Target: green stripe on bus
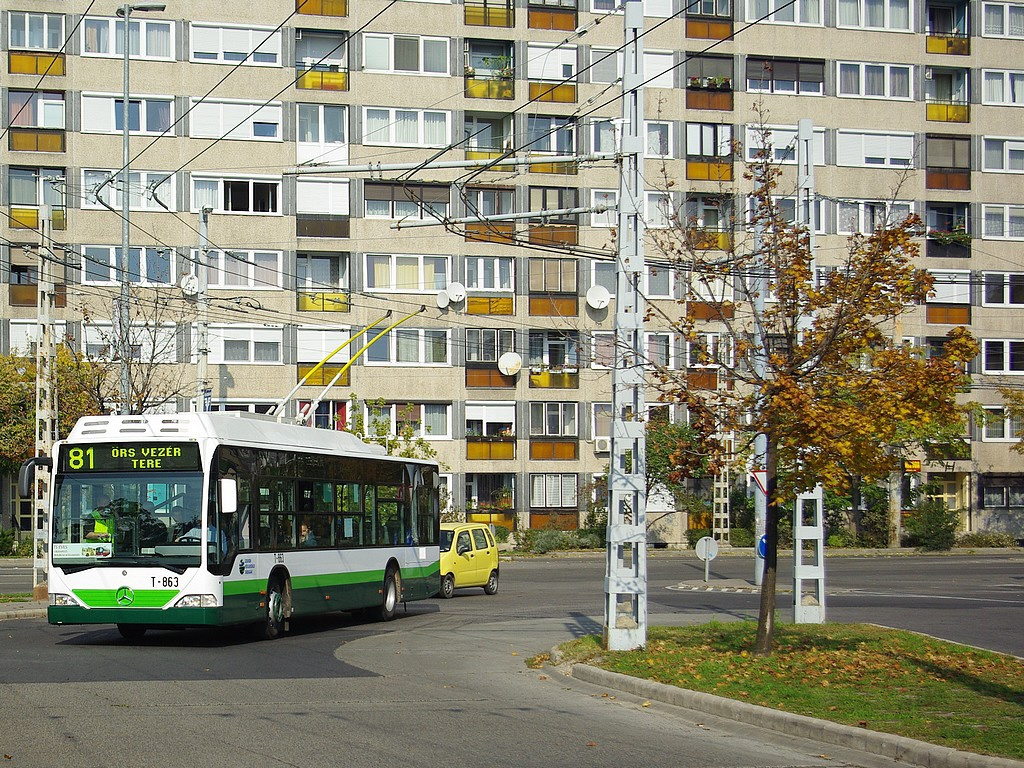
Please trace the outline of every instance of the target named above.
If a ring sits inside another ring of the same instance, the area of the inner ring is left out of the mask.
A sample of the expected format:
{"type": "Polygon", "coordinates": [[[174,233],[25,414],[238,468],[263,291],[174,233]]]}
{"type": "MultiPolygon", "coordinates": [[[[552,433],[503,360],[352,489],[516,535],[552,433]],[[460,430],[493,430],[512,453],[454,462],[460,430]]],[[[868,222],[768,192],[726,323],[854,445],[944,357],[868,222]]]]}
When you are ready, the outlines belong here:
{"type": "MultiPolygon", "coordinates": [[[[291,575],[292,589],[302,589],[360,585],[383,582],[384,569],[299,576],[291,575]]],[[[225,581],[223,587],[224,596],[239,596],[257,593],[265,589],[266,583],[263,579],[256,580],[248,579],[225,581]]],[[[411,580],[427,578],[439,575],[439,564],[434,563],[419,567],[407,567],[401,571],[402,580],[411,580]]]]}
{"type": "Polygon", "coordinates": [[[73,592],[76,597],[85,605],[91,608],[161,608],[180,593],[176,590],[134,590],[128,602],[128,596],[124,595],[118,600],[119,589],[80,589],[73,592]]]}

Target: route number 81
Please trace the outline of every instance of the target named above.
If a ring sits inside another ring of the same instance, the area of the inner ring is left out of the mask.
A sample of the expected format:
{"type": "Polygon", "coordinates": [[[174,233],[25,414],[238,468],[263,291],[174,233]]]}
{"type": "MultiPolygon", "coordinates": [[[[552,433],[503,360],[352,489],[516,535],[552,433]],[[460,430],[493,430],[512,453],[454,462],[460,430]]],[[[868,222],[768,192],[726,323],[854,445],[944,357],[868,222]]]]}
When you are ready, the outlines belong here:
{"type": "Polygon", "coordinates": [[[94,469],[94,448],[83,449],[78,447],[69,449],[68,456],[68,467],[73,470],[94,469]]]}

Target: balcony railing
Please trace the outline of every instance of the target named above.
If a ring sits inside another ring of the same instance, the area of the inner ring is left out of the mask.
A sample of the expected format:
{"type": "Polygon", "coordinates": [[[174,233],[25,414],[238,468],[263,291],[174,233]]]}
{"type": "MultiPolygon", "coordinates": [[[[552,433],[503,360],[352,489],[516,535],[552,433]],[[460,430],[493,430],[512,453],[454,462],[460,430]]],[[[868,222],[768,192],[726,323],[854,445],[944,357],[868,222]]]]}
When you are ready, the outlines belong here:
{"type": "MultiPolygon", "coordinates": [[[[9,287],[9,302],[11,306],[34,307],[38,305],[38,284],[15,284],[11,283],[9,287]]],[[[58,283],[55,287],[55,306],[59,308],[65,307],[67,302],[66,285],[58,283]]]]}
{"type": "Polygon", "coordinates": [[[297,310],[301,311],[350,312],[350,301],[348,292],[306,292],[300,291],[297,295],[297,310]]]}
{"type": "Polygon", "coordinates": [[[515,14],[513,0],[466,0],[464,7],[464,24],[474,26],[499,27],[510,28],[515,26],[515,14]]]}
{"type": "Polygon", "coordinates": [[[930,121],[960,123],[968,123],[970,120],[970,105],[962,102],[929,101],[926,105],[926,119],[930,121]]]}
{"type": "Polygon", "coordinates": [[[928,167],[926,171],[926,188],[931,189],[971,190],[971,173],[969,169],[940,168],[928,167]]]}
{"type": "MultiPolygon", "coordinates": [[[[325,364],[305,382],[306,386],[326,387],[343,368],[344,364],[325,364]]],[[[314,364],[297,364],[296,369],[296,382],[300,381],[314,368],[314,364]]],[[[344,373],[333,386],[350,386],[351,368],[348,368],[344,373]]]]}
{"type": "Polygon", "coordinates": [[[579,456],[579,441],[575,438],[530,438],[530,460],[577,460],[579,456]]]}
{"type": "Polygon", "coordinates": [[[578,241],[578,226],[574,224],[551,224],[547,225],[530,225],[528,232],[528,239],[531,244],[544,245],[576,245],[578,241]]]}
{"type": "Polygon", "coordinates": [[[473,363],[467,363],[465,378],[466,388],[514,388],[516,384],[516,375],[506,376],[499,371],[494,363],[489,364],[488,367],[471,367],[473,363]]]}
{"type": "Polygon", "coordinates": [[[514,314],[514,298],[511,296],[493,297],[471,296],[467,298],[466,307],[467,314],[472,315],[503,315],[510,316],[514,314]]]}
{"type": "Polygon", "coordinates": [[[730,111],[734,110],[734,97],[730,78],[690,78],[686,90],[686,105],[687,109],[730,111]]]}
{"type": "MultiPolygon", "coordinates": [[[[9,220],[9,227],[17,229],[40,229],[40,207],[31,207],[12,205],[10,209],[9,220]]],[[[66,230],[66,213],[63,208],[51,207],[51,225],[54,230],[66,230]]]]}
{"type": "Polygon", "coordinates": [[[530,6],[528,10],[528,27],[533,29],[572,31],[578,27],[576,9],[539,8],[530,6]]]}
{"type": "Polygon", "coordinates": [[[485,504],[479,504],[472,506],[467,505],[466,514],[467,522],[476,522],[501,526],[511,530],[516,529],[516,514],[512,506],[507,507],[485,504]]]}
{"type": "Polygon", "coordinates": [[[515,242],[515,225],[511,222],[480,222],[476,223],[466,223],[465,228],[465,237],[466,241],[492,242],[509,244],[515,242]]]}
{"type": "Polygon", "coordinates": [[[515,458],[516,436],[466,436],[466,460],[510,460],[515,458]]]}
{"type": "Polygon", "coordinates": [[[692,38],[722,40],[729,38],[733,33],[733,22],[731,18],[713,17],[696,17],[686,16],[686,36],[692,38]]]}
{"type": "Polygon", "coordinates": [[[724,232],[706,231],[695,229],[690,229],[687,233],[691,246],[696,249],[701,250],[722,250],[727,251],[732,249],[733,240],[731,232],[724,232]]]}
{"type": "Polygon", "coordinates": [[[539,81],[530,81],[529,86],[529,98],[533,101],[543,102],[574,103],[577,99],[577,91],[575,83],[558,83],[539,81]]]}
{"type": "Polygon", "coordinates": [[[720,321],[734,318],[734,306],[730,303],[724,303],[720,304],[716,303],[697,301],[691,301],[687,303],[687,316],[689,319],[706,321],[720,321]]]}
{"type": "Polygon", "coordinates": [[[933,258],[967,258],[971,256],[971,246],[969,242],[965,243],[959,242],[941,242],[935,239],[930,238],[926,240],[926,247],[925,251],[926,257],[933,258]]]}
{"type": "Polygon", "coordinates": [[[65,131],[61,129],[20,128],[9,127],[9,149],[12,151],[65,152],[65,131]]]}
{"type": "Polygon", "coordinates": [[[343,17],[347,16],[347,0],[299,0],[296,4],[296,10],[297,14],[330,16],[333,17],[343,17]]]}
{"type": "Polygon", "coordinates": [[[686,178],[692,180],[727,181],[733,181],[733,166],[731,161],[688,159],[686,165],[686,178]]]}
{"type": "Polygon", "coordinates": [[[567,389],[577,389],[579,385],[579,374],[577,368],[547,369],[531,367],[529,379],[529,387],[534,388],[567,389]]]}
{"type": "Polygon", "coordinates": [[[350,234],[350,221],[349,216],[322,214],[296,214],[296,237],[325,238],[348,238],[350,234]]]}
{"type": "Polygon", "coordinates": [[[528,313],[531,316],[558,317],[574,317],[578,315],[579,309],[579,297],[575,295],[560,295],[541,294],[529,296],[528,313]]]}
{"type": "Polygon", "coordinates": [[[511,100],[515,97],[514,79],[510,77],[467,76],[465,78],[465,98],[482,98],[511,100]]]}
{"type": "Polygon", "coordinates": [[[966,325],[970,323],[970,305],[939,305],[929,304],[926,308],[926,322],[930,324],[939,324],[966,325]]]}
{"type": "Polygon", "coordinates": [[[322,64],[310,66],[303,63],[296,63],[297,76],[295,86],[299,89],[339,91],[347,91],[349,87],[347,71],[342,69],[340,65],[326,65],[322,64]]]}
{"type": "Polygon", "coordinates": [[[65,75],[65,54],[53,54],[35,53],[20,51],[9,51],[9,73],[14,74],[61,76],[65,75]]]}
{"type": "Polygon", "coordinates": [[[941,35],[933,34],[928,34],[926,38],[926,53],[950,55],[970,55],[971,46],[969,37],[965,35],[953,34],[945,34],[941,35]]]}

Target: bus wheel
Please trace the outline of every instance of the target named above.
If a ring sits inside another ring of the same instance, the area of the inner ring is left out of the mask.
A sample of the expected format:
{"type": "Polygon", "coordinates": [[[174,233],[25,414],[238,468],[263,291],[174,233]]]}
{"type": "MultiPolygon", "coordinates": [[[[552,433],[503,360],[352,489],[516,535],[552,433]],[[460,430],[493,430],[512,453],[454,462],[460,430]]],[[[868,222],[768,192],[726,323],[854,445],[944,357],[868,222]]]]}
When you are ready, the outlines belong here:
{"type": "Polygon", "coordinates": [[[495,595],[498,591],[498,572],[495,570],[490,573],[489,579],[484,587],[485,594],[489,595],[495,595]]]}
{"type": "Polygon", "coordinates": [[[262,636],[266,639],[274,639],[281,635],[284,630],[285,621],[290,610],[291,596],[290,581],[286,578],[276,575],[271,577],[268,583],[266,599],[266,614],[262,629],[262,636]]]}
{"type": "Polygon", "coordinates": [[[454,578],[453,574],[448,573],[442,578],[440,590],[440,596],[445,599],[450,599],[453,597],[455,588],[454,578]]]}
{"type": "Polygon", "coordinates": [[[400,577],[395,569],[389,568],[386,573],[383,586],[383,598],[378,613],[380,621],[390,621],[395,617],[399,598],[399,581],[400,577]]]}
{"type": "Polygon", "coordinates": [[[119,623],[117,626],[118,631],[123,638],[129,640],[139,640],[144,636],[147,630],[147,626],[136,624],[131,624],[119,623]]]}

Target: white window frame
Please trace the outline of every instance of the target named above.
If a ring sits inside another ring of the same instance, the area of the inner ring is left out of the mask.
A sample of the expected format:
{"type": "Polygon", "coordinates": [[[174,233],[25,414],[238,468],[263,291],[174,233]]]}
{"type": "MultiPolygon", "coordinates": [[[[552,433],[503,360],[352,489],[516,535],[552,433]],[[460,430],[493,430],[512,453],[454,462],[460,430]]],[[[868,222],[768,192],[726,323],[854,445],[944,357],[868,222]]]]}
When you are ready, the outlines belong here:
{"type": "Polygon", "coordinates": [[[701,332],[696,334],[698,341],[686,341],[685,356],[685,367],[692,370],[701,369],[720,369],[723,365],[730,367],[734,365],[734,348],[733,339],[728,333],[710,332],[701,332]],[[696,362],[698,353],[701,348],[711,350],[707,362],[696,362]]]}
{"type": "Polygon", "coordinates": [[[676,288],[677,274],[675,270],[665,265],[656,265],[647,263],[643,281],[643,288],[645,296],[652,299],[674,299],[676,295],[676,288]]]}
{"type": "Polygon", "coordinates": [[[189,55],[191,62],[209,64],[224,64],[263,67],[282,67],[282,34],[280,30],[270,27],[260,27],[236,25],[227,25],[191,22],[189,35],[190,45],[189,55]],[[211,50],[197,54],[196,47],[197,40],[210,39],[211,44],[213,36],[217,38],[216,47],[210,46],[211,50]],[[229,45],[239,49],[227,51],[229,45]]]}
{"type": "Polygon", "coordinates": [[[842,24],[842,8],[836,7],[836,26],[841,29],[862,29],[906,33],[914,33],[913,22],[915,15],[915,9],[913,0],[908,0],[907,19],[907,27],[892,27],[892,10],[891,5],[895,0],[884,0],[884,20],[882,26],[871,26],[865,23],[866,15],[866,9],[865,4],[867,0],[852,0],[858,4],[857,23],[853,24],[842,24]]]}
{"type": "Polygon", "coordinates": [[[579,414],[579,403],[571,401],[532,401],[529,406],[529,434],[531,438],[579,438],[580,431],[579,414]],[[557,426],[553,432],[550,428],[553,419],[557,422],[557,426]]]}
{"type": "Polygon", "coordinates": [[[983,69],[981,73],[981,103],[985,105],[1010,106],[1024,106],[1024,70],[1005,70],[983,69]],[[990,96],[990,83],[994,83],[998,80],[1002,98],[995,99],[990,96]],[[1016,83],[1017,99],[1011,98],[1016,83]]]}
{"type": "Polygon", "coordinates": [[[649,229],[663,229],[672,228],[674,221],[673,217],[675,212],[670,193],[659,191],[645,191],[645,226],[649,229]]]}
{"type": "Polygon", "coordinates": [[[497,363],[502,354],[515,351],[515,331],[511,329],[479,328],[466,328],[466,359],[468,363],[497,363]],[[494,349],[493,357],[487,357],[488,349],[494,349]]]}
{"type": "Polygon", "coordinates": [[[869,220],[869,214],[873,214],[874,208],[883,206],[886,226],[893,226],[898,209],[906,208],[908,214],[913,211],[913,204],[908,201],[891,201],[843,199],[838,202],[837,211],[836,229],[838,234],[855,234],[860,233],[869,234],[874,230],[866,226],[869,220]],[[858,228],[854,230],[843,229],[843,218],[841,212],[844,205],[849,206],[857,205],[858,209],[858,228]]]}
{"type": "Polygon", "coordinates": [[[44,91],[30,91],[12,88],[8,90],[7,105],[7,123],[9,128],[60,129],[65,129],[66,101],[64,92],[44,91]],[[11,101],[11,95],[24,95],[29,97],[24,106],[14,107],[11,101]],[[25,110],[30,110],[33,117],[32,123],[14,122],[15,118],[22,120],[25,110]]]}
{"type": "Polygon", "coordinates": [[[369,206],[370,202],[379,203],[385,202],[383,198],[370,197],[364,186],[363,205],[363,217],[369,219],[438,221],[448,215],[449,203],[424,199],[424,195],[417,194],[417,185],[412,184],[407,187],[408,199],[400,199],[396,196],[387,197],[388,211],[385,215],[371,211],[369,206]],[[399,204],[406,206],[405,210],[399,211],[399,204]]]}
{"type": "Polygon", "coordinates": [[[209,326],[209,363],[217,365],[255,365],[262,366],[283,364],[283,351],[284,335],[282,326],[257,326],[214,324],[209,326]],[[226,360],[225,349],[227,342],[248,343],[248,357],[244,360],[234,359],[226,360]],[[261,348],[266,352],[271,344],[276,346],[276,358],[264,358],[256,360],[257,345],[265,345],[261,348]]]}
{"type": "MultiPolygon", "coordinates": [[[[120,281],[121,246],[93,245],[81,245],[82,259],[81,278],[82,284],[97,285],[112,285],[120,281]],[[108,266],[107,278],[99,278],[91,274],[101,268],[97,261],[108,266]]],[[[134,285],[150,286],[171,285],[175,272],[175,253],[173,249],[150,247],[131,246],[128,251],[132,255],[137,254],[139,262],[138,279],[133,279],[130,268],[128,272],[128,282],[134,285]],[[153,280],[149,274],[150,258],[160,259],[167,258],[166,279],[153,280]]]]}
{"type": "Polygon", "coordinates": [[[731,158],[733,153],[732,143],[733,137],[733,125],[722,123],[686,122],[686,144],[685,151],[687,159],[698,158],[712,158],[716,159],[731,158]]]}
{"type": "Polygon", "coordinates": [[[673,157],[674,141],[674,123],[670,121],[652,120],[644,120],[645,150],[644,157],[651,158],[669,158],[673,157]],[[658,144],[660,149],[661,128],[666,129],[667,145],[664,153],[652,151],[653,144],[652,140],[652,136],[657,136],[659,140],[658,144]],[[658,134],[652,134],[652,129],[659,129],[658,134]]]}
{"type": "Polygon", "coordinates": [[[572,119],[566,116],[538,115],[529,115],[528,124],[533,123],[533,130],[527,129],[528,152],[542,154],[559,154],[563,152],[573,153],[576,146],[576,127],[572,119]],[[547,127],[536,127],[541,125],[541,121],[547,121],[547,127]],[[536,141],[532,138],[537,135],[536,141]],[[564,145],[564,150],[560,149],[564,145]]]}
{"type": "Polygon", "coordinates": [[[908,64],[898,64],[867,62],[848,61],[836,61],[836,95],[841,98],[856,98],[913,101],[913,67],[908,64]],[[868,69],[883,69],[884,94],[866,94],[868,69]],[[843,91],[843,71],[848,68],[857,68],[857,92],[849,92],[843,91]],[[898,95],[893,92],[894,75],[897,70],[905,71],[907,90],[906,95],[898,95]]]}
{"type": "MultiPolygon", "coordinates": [[[[797,198],[788,196],[772,196],[774,201],[783,220],[791,224],[795,223],[797,198]],[[790,207],[792,207],[792,215],[790,215],[790,207]]],[[[814,220],[812,230],[817,234],[826,234],[824,210],[824,201],[820,198],[816,198],[813,202],[814,220]]],[[[756,202],[755,198],[748,198],[748,213],[752,218],[756,202]]]]}
{"type": "Polygon", "coordinates": [[[1014,346],[1018,346],[1022,357],[1024,357],[1024,339],[982,339],[980,343],[982,360],[981,365],[983,374],[992,374],[1014,376],[1024,375],[1024,363],[1019,370],[1013,370],[1008,367],[1011,357],[1011,351],[1014,346]],[[989,345],[1000,345],[1002,349],[1003,368],[988,368],[988,351],[989,345]]]}
{"type": "Polygon", "coordinates": [[[209,206],[214,213],[249,216],[282,216],[282,188],[281,177],[267,176],[216,176],[201,174],[192,174],[191,179],[190,211],[199,212],[201,205],[197,188],[197,182],[210,183],[216,183],[216,201],[214,205],[209,206]],[[226,184],[232,183],[245,182],[249,187],[250,210],[229,210],[225,208],[226,184]],[[251,210],[254,199],[253,191],[256,184],[268,185],[277,189],[273,199],[276,205],[276,210],[264,211],[251,210]]]}
{"type": "Polygon", "coordinates": [[[526,67],[528,80],[558,83],[574,81],[576,76],[577,64],[577,47],[558,44],[531,43],[527,43],[527,58],[526,67]]]}
{"type": "Polygon", "coordinates": [[[515,285],[515,261],[513,257],[507,256],[473,256],[465,256],[465,282],[467,290],[473,291],[496,292],[513,292],[515,285]],[[489,272],[491,279],[486,279],[489,272]]]}
{"type": "Polygon", "coordinates": [[[578,371],[579,361],[579,335],[578,331],[530,330],[529,335],[529,348],[528,363],[531,369],[535,368],[539,370],[548,369],[564,373],[574,373],[578,371]],[[563,348],[564,356],[564,363],[560,365],[551,362],[552,358],[551,353],[554,348],[563,348]],[[534,359],[533,355],[535,338],[541,338],[540,359],[534,359]]]}
{"type": "MultiPolygon", "coordinates": [[[[365,365],[370,366],[447,367],[451,367],[451,331],[446,329],[432,328],[403,328],[392,329],[377,341],[368,349],[368,356],[365,360],[365,365]],[[415,361],[408,360],[398,361],[398,339],[399,335],[406,339],[415,339],[417,346],[417,357],[415,361]],[[432,341],[443,339],[445,359],[441,361],[427,361],[426,348],[432,345],[432,341]],[[379,356],[370,360],[369,354],[375,353],[379,356]],[[382,352],[386,354],[386,360],[379,357],[382,352]]],[[[367,338],[372,338],[375,333],[367,338]]]]}
{"type": "MultiPolygon", "coordinates": [[[[660,18],[667,18],[672,16],[672,5],[671,0],[642,0],[643,12],[645,17],[660,18]]],[[[591,0],[589,10],[593,13],[603,15],[619,15],[623,14],[621,0],[591,0]]]]}
{"type": "MultiPolygon", "coordinates": [[[[129,330],[128,338],[130,349],[129,357],[133,360],[162,365],[172,365],[177,363],[177,345],[176,336],[177,328],[174,323],[162,323],[156,326],[151,325],[132,324],[129,330]]],[[[99,360],[112,360],[114,356],[111,343],[116,337],[113,323],[83,323],[81,351],[88,358],[99,360]],[[105,353],[101,351],[95,354],[89,352],[90,346],[105,349],[105,353]]]]}
{"type": "MultiPolygon", "coordinates": [[[[122,117],[121,94],[82,92],[81,97],[81,131],[85,133],[122,134],[122,129],[116,124],[122,117]]],[[[139,130],[130,130],[131,135],[162,135],[172,129],[175,123],[175,101],[173,96],[163,95],[142,95],[134,94],[129,97],[129,107],[135,102],[139,103],[139,130]],[[150,128],[147,123],[148,109],[151,104],[169,105],[167,126],[150,128]]]]}
{"type": "Polygon", "coordinates": [[[652,369],[661,368],[671,370],[676,369],[676,352],[674,335],[669,332],[644,332],[644,349],[645,367],[652,369]],[[653,344],[664,345],[665,361],[655,361],[651,352],[653,344]]]}
{"type": "Polygon", "coordinates": [[[1020,417],[1014,418],[1002,407],[985,406],[983,409],[984,413],[984,418],[981,428],[981,442],[1002,443],[1019,443],[1024,436],[1024,421],[1020,417]],[[990,434],[990,425],[997,422],[1001,424],[1000,435],[990,434]]]}
{"type": "Polygon", "coordinates": [[[280,102],[264,103],[230,99],[217,100],[192,98],[189,115],[189,135],[194,138],[208,138],[230,140],[244,140],[268,142],[283,142],[283,110],[280,102]],[[261,125],[273,126],[273,135],[259,135],[257,128],[261,125]]]}
{"type": "Polygon", "coordinates": [[[578,509],[578,477],[576,473],[529,473],[530,488],[529,495],[530,509],[578,509]]]}
{"type": "MultiPolygon", "coordinates": [[[[39,340],[39,325],[37,319],[17,319],[13,318],[9,320],[8,350],[10,354],[20,354],[24,356],[32,356],[36,354],[36,346],[39,340]]],[[[55,338],[65,338],[67,334],[65,321],[58,321],[56,325],[56,333],[55,338]]]]}
{"type": "Polygon", "coordinates": [[[591,207],[596,207],[600,205],[609,205],[608,209],[603,212],[591,212],[590,217],[590,227],[613,227],[617,226],[618,214],[617,208],[618,194],[618,190],[607,190],[595,189],[591,191],[591,207]]]}
{"type": "MultiPolygon", "coordinates": [[[[145,171],[129,170],[129,210],[152,211],[166,211],[160,202],[174,210],[176,198],[175,191],[175,177],[170,171],[145,171]]],[[[122,198],[122,183],[117,179],[103,184],[116,170],[85,168],[82,172],[82,209],[104,209],[108,206],[120,210],[122,198]],[[106,206],[100,201],[101,197],[106,206]]]]}
{"type": "Polygon", "coordinates": [[[1017,241],[1024,240],[1024,205],[994,204],[983,204],[982,209],[982,238],[989,240],[1002,240],[1017,241]],[[991,216],[996,214],[1000,215],[1000,230],[999,234],[993,234],[989,225],[991,216]]]}
{"type": "MultiPolygon", "coordinates": [[[[772,154],[769,162],[785,165],[793,165],[797,164],[796,153],[797,126],[775,125],[764,126],[768,134],[762,135],[760,126],[747,125],[745,131],[746,159],[751,162],[755,160],[758,152],[765,145],[761,138],[766,138],[771,142],[772,154]]],[[[812,132],[812,148],[814,165],[821,167],[825,165],[825,138],[826,132],[824,128],[814,128],[812,132]]]]}
{"type": "Polygon", "coordinates": [[[465,401],[465,425],[467,438],[476,437],[494,437],[498,436],[511,437],[517,436],[516,401],[465,401]],[[470,434],[469,421],[480,421],[480,433],[470,434]],[[510,425],[498,430],[498,434],[494,434],[495,430],[503,425],[510,425]],[[509,428],[512,434],[500,434],[509,428]]]}
{"type": "Polygon", "coordinates": [[[909,169],[914,167],[914,133],[859,131],[836,129],[836,165],[850,167],[909,169]]]}
{"type": "Polygon", "coordinates": [[[296,159],[299,164],[314,162],[329,164],[343,164],[349,161],[349,143],[348,106],[340,104],[325,104],[301,102],[296,104],[296,159]],[[342,141],[329,141],[323,140],[327,133],[326,115],[329,108],[332,115],[336,109],[341,116],[340,130],[342,135],[342,141]],[[319,141],[302,141],[302,124],[307,121],[312,122],[313,115],[309,112],[315,112],[315,131],[319,141]],[[307,113],[304,121],[303,112],[307,113]]]}
{"type": "Polygon", "coordinates": [[[350,216],[350,196],[349,179],[320,179],[304,178],[300,176],[296,181],[296,214],[309,214],[343,216],[350,216]]]}
{"type": "MultiPolygon", "coordinates": [[[[131,59],[166,61],[175,61],[175,24],[168,20],[130,18],[129,55],[131,59]],[[167,30],[167,53],[163,55],[151,52],[148,47],[150,30],[163,28],[167,30]]],[[[81,22],[81,56],[86,57],[123,58],[123,19],[114,17],[85,16],[81,22]],[[104,39],[107,44],[106,50],[88,50],[89,28],[94,27],[107,26],[104,39]]]]}
{"type": "Polygon", "coordinates": [[[1013,39],[1024,39],[1024,3],[982,2],[981,28],[980,32],[983,37],[1013,39]],[[990,7],[1001,9],[1001,27],[1003,31],[998,33],[987,31],[987,11],[990,7]],[[1018,34],[1011,33],[1011,24],[1010,13],[1015,8],[1020,15],[1021,26],[1018,34]]]}
{"type": "Polygon", "coordinates": [[[1024,137],[1011,137],[983,136],[982,159],[982,171],[996,173],[1019,174],[1024,173],[1024,137]],[[1001,166],[993,167],[987,164],[988,160],[990,143],[1000,143],[1001,166]],[[1020,159],[1020,169],[1010,169],[1011,153],[1019,153],[1020,159]]]}
{"type": "Polygon", "coordinates": [[[615,334],[610,331],[593,331],[590,335],[590,344],[591,348],[590,361],[590,365],[591,369],[607,370],[614,367],[615,345],[615,334]],[[607,350],[609,359],[605,362],[603,352],[607,350]]]}
{"type": "Polygon", "coordinates": [[[942,270],[930,269],[929,272],[933,278],[933,286],[926,303],[933,304],[947,304],[970,305],[971,301],[971,272],[967,270],[942,270]]]}
{"type": "Polygon", "coordinates": [[[748,0],[747,7],[747,19],[752,22],[767,16],[761,23],[823,27],[823,9],[821,0],[805,0],[792,3],[788,0],[761,0],[759,9],[759,0],[748,0]],[[787,13],[791,8],[793,12],[793,20],[777,18],[780,12],[787,13]],[[817,20],[806,20],[811,16],[815,16],[817,20]]]}
{"type": "MultiPolygon", "coordinates": [[[[209,288],[235,290],[242,288],[249,290],[279,290],[283,284],[283,251],[256,249],[233,249],[225,251],[215,249],[207,251],[207,275],[209,288]],[[236,279],[232,282],[226,279],[229,274],[236,279]]],[[[200,254],[198,250],[192,250],[193,263],[199,263],[200,254]]]]}
{"type": "Polygon", "coordinates": [[[350,258],[349,254],[344,252],[299,250],[296,257],[296,280],[298,289],[308,291],[325,291],[332,292],[349,290],[349,268],[350,258]],[[313,279],[312,264],[307,264],[304,268],[304,274],[300,277],[298,262],[303,261],[310,261],[317,258],[336,261],[338,266],[338,276],[337,281],[323,283],[317,282],[313,279]]]}
{"type": "Polygon", "coordinates": [[[1024,272],[991,272],[987,271],[982,273],[982,306],[989,307],[1024,307],[1024,272]],[[990,284],[994,289],[996,281],[1000,283],[1001,298],[996,302],[989,299],[990,284]],[[1020,293],[1020,301],[1012,301],[1014,293],[1020,293]]]}
{"type": "Polygon", "coordinates": [[[447,146],[451,142],[452,122],[452,112],[445,110],[406,109],[395,107],[378,107],[364,106],[362,114],[363,135],[362,144],[369,146],[411,146],[439,148],[447,146]],[[398,118],[400,114],[416,114],[417,128],[417,137],[415,141],[399,141],[397,134],[398,118]],[[438,141],[427,141],[425,119],[427,115],[441,115],[444,119],[444,137],[438,141]],[[368,128],[368,121],[371,111],[387,112],[387,124],[383,130],[387,132],[387,137],[370,135],[379,134],[380,130],[371,132],[368,128]]]}
{"type": "Polygon", "coordinates": [[[365,72],[384,73],[403,75],[448,76],[450,72],[450,39],[445,37],[363,32],[363,68],[365,72]],[[395,41],[399,38],[403,40],[414,40],[417,44],[418,69],[414,70],[397,68],[395,60],[395,41]],[[444,44],[444,70],[425,70],[426,55],[425,50],[427,44],[438,44],[444,44]],[[388,63],[386,67],[382,68],[371,66],[369,62],[373,59],[367,47],[371,41],[379,41],[386,43],[388,63]]]}
{"type": "Polygon", "coordinates": [[[300,364],[309,363],[319,363],[325,359],[328,354],[341,347],[330,359],[331,364],[348,362],[350,358],[350,345],[342,346],[350,339],[350,329],[344,327],[300,326],[296,330],[296,362],[300,364]]]}
{"type": "Polygon", "coordinates": [[[734,289],[731,276],[712,275],[702,272],[691,271],[688,276],[689,294],[688,298],[701,302],[720,303],[732,301],[734,296],[734,289]]]}
{"type": "Polygon", "coordinates": [[[367,292],[380,293],[434,293],[445,288],[451,277],[451,260],[449,256],[434,254],[417,254],[372,252],[364,254],[364,262],[365,288],[367,292]],[[386,286],[370,285],[373,278],[372,259],[387,259],[388,267],[388,282],[386,286]],[[416,261],[416,285],[399,285],[398,279],[400,267],[399,261],[416,261]],[[425,268],[426,259],[440,261],[444,266],[444,274],[434,274],[433,282],[429,280],[425,268]]]}
{"type": "Polygon", "coordinates": [[[15,51],[33,50],[58,51],[63,47],[65,39],[64,28],[64,14],[22,11],[8,11],[8,33],[9,49],[15,51]],[[41,17],[43,22],[42,44],[33,46],[29,36],[29,17],[41,17]],[[18,27],[22,28],[24,35],[24,44],[15,43],[15,34],[18,27]],[[51,29],[55,25],[58,29],[51,29]],[[21,18],[20,22],[15,20],[21,18]]]}
{"type": "MultiPolygon", "coordinates": [[[[645,50],[643,72],[645,86],[670,89],[675,88],[675,54],[671,51],[645,50]]],[[[618,49],[593,47],[590,55],[591,67],[589,71],[591,83],[611,83],[623,76],[623,53],[618,49]],[[610,62],[605,60],[610,54],[614,61],[615,77],[611,78],[610,62]]]]}

